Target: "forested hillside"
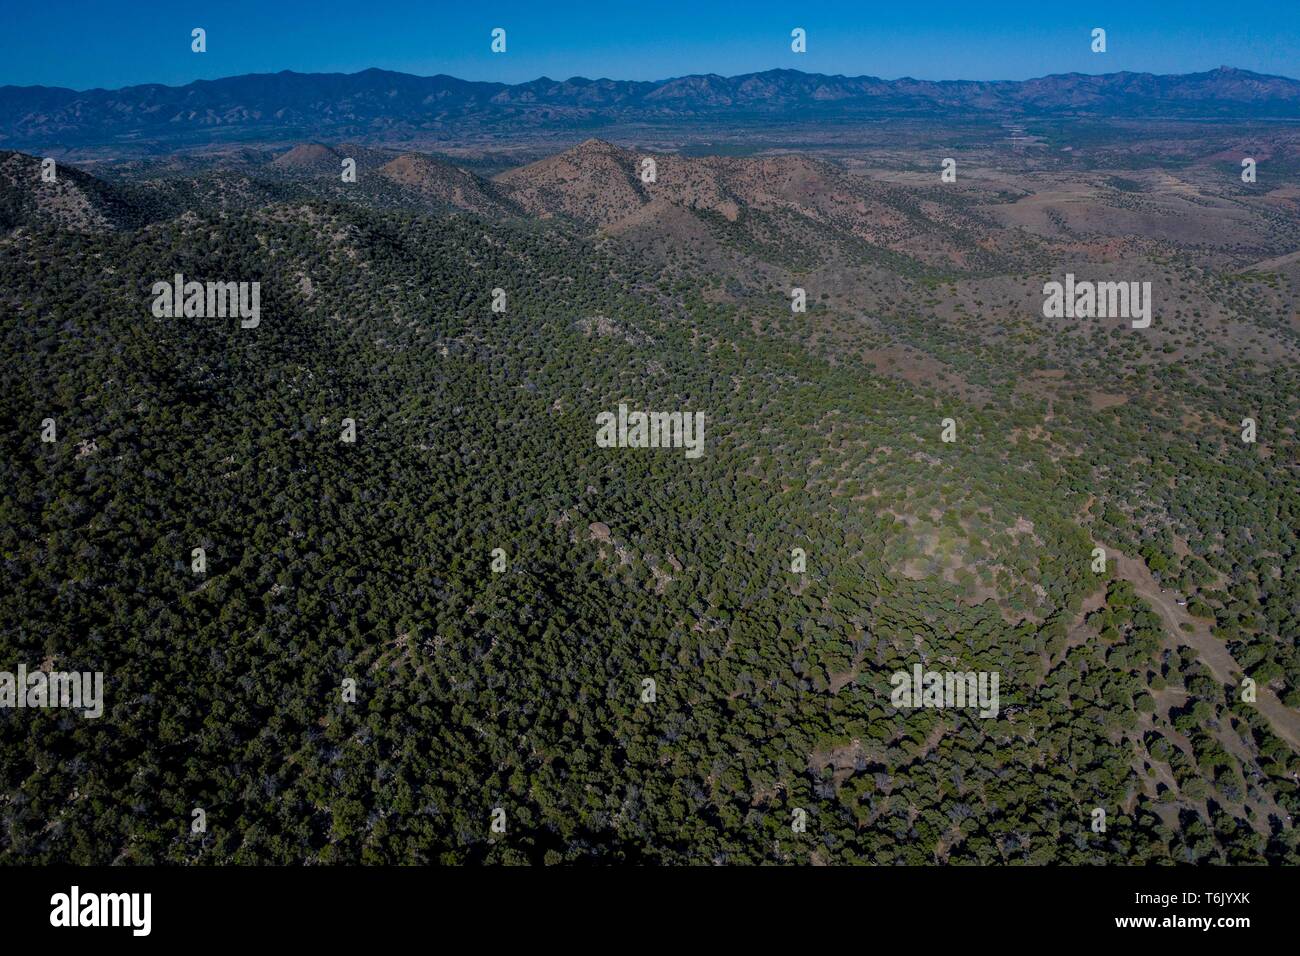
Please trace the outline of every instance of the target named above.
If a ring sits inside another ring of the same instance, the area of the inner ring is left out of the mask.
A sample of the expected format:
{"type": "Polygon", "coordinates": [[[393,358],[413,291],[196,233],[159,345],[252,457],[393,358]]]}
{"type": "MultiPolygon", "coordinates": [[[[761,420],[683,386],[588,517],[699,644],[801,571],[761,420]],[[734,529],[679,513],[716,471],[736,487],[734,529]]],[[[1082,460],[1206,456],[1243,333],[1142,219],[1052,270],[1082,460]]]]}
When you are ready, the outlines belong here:
{"type": "Polygon", "coordinates": [[[610,168],[578,165],[580,193],[528,167],[490,181],[411,155],[367,168],[356,191],[306,186],[282,171],[106,184],[69,174],[93,212],[79,229],[47,211],[33,159],[9,159],[0,246],[0,665],[105,672],[105,716],[0,710],[0,857],[4,862],[1291,863],[1300,862],[1293,816],[1300,812],[1300,489],[1295,428],[1300,365],[1287,275],[1204,266],[1179,245],[1143,242],[1141,253],[1175,289],[1157,334],[1051,325],[1037,292],[1070,237],[1011,228],[961,255],[1016,199],[988,185],[961,199],[919,198],[799,159],[665,168],[718,171],[735,213],[678,194],[630,220],[588,210],[610,168]],[[999,714],[892,707],[890,675],[918,664],[1001,674],[999,714]],[[595,417],[622,404],[705,413],[705,453],[597,447],[595,417]],[[188,279],[261,282],[261,320],[155,317],[151,287],[179,272],[188,279]],[[850,215],[813,202],[828,181],[862,207],[850,215]],[[1259,422],[1259,443],[1239,440],[1244,415],[1259,422]],[[808,313],[791,312],[794,287],[807,288],[808,313]],[[1243,675],[1259,684],[1259,702],[1242,700],[1243,675]]]}

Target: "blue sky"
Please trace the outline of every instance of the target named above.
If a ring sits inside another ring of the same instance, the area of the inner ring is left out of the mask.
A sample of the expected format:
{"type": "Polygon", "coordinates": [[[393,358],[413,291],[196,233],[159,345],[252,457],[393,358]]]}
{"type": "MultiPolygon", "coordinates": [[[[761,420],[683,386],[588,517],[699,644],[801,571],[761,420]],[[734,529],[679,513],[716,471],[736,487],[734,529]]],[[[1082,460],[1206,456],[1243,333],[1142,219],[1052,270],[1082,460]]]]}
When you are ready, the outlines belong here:
{"type": "Polygon", "coordinates": [[[930,79],[1020,79],[1060,72],[1195,72],[1223,65],[1300,77],[1300,2],[1293,0],[1250,2],[1002,2],[767,2],[677,2],[670,0],[522,3],[356,0],[230,0],[147,2],[136,0],[0,0],[0,84],[111,88],[145,82],[174,84],[251,72],[352,72],[372,66],[426,75],[443,72],[468,79],[517,82],[545,75],[653,79],[707,71],[729,75],[784,66],[814,72],[930,79]],[[190,30],[199,25],[208,31],[208,53],[190,52],[190,30]],[[794,26],[808,30],[808,53],[791,53],[789,35],[794,26]],[[488,48],[493,27],[507,29],[507,53],[495,56],[488,48]],[[1090,52],[1090,30],[1099,26],[1108,31],[1108,53],[1090,52]]]}

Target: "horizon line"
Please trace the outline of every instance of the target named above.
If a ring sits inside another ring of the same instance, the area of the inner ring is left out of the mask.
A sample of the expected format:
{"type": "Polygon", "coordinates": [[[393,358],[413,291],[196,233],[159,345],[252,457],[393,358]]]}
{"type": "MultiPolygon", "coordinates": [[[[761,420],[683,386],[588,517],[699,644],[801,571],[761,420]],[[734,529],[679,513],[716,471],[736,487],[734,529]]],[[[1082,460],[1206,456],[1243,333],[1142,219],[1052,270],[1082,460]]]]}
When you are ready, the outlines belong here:
{"type": "Polygon", "coordinates": [[[1156,78],[1181,78],[1219,73],[1236,73],[1300,83],[1300,78],[1280,74],[1264,73],[1237,67],[1222,65],[1214,69],[1180,73],[1154,73],[1142,71],[1124,70],[1101,73],[1088,73],[1077,71],[1050,73],[1024,79],[956,79],[932,80],[903,76],[890,79],[870,74],[825,73],[781,67],[728,75],[711,72],[681,74],[654,80],[616,79],[608,76],[588,77],[576,74],[564,79],[554,79],[545,75],[514,83],[490,80],[472,80],[445,73],[419,74],[373,66],[351,72],[335,71],[302,71],[287,69],[270,72],[237,73],[212,79],[199,78],[176,84],[155,82],[135,83],[117,87],[93,87],[80,89],[42,84],[2,84],[0,90],[47,90],[82,94],[119,92],[150,87],[180,89],[197,84],[209,84],[250,77],[302,76],[354,77],[369,73],[382,73],[419,79],[449,79],[463,83],[507,88],[525,86],[541,82],[568,83],[579,81],[590,83],[626,83],[654,86],[685,79],[702,78],[739,79],[776,73],[788,73],[833,79],[872,80],[887,83],[911,82],[937,85],[952,84],[1024,84],[1057,77],[1079,77],[1148,76],[1156,78]]]}

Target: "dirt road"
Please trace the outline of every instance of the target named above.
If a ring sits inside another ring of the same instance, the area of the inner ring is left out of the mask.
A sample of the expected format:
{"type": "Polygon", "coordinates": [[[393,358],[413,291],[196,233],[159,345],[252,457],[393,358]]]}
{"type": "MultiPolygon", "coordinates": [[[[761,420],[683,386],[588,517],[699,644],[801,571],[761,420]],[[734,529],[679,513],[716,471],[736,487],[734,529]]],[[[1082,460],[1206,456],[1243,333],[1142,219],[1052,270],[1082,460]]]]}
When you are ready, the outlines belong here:
{"type": "MultiPolygon", "coordinates": [[[[1233,688],[1240,684],[1241,669],[1232,658],[1223,642],[1212,635],[1208,623],[1189,614],[1186,608],[1177,604],[1175,595],[1163,592],[1143,561],[1125,556],[1105,545],[1108,558],[1117,574],[1131,582],[1137,594],[1152,605],[1165,621],[1167,634],[1172,643],[1192,646],[1216,679],[1233,688]],[[1187,632],[1180,627],[1182,623],[1189,623],[1193,629],[1187,632]]],[[[1257,690],[1256,707],[1267,720],[1275,733],[1300,752],[1300,713],[1285,706],[1270,689],[1261,684],[1257,690]]]]}

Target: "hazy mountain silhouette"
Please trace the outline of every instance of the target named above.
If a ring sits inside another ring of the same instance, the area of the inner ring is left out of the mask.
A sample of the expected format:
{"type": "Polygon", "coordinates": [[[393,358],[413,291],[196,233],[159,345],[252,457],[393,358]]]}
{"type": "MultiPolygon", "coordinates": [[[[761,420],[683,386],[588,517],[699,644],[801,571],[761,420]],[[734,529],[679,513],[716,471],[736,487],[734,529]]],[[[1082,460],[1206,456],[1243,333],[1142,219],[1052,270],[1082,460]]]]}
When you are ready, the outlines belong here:
{"type": "Polygon", "coordinates": [[[733,123],[748,117],[799,121],[830,114],[847,119],[895,115],[996,116],[1064,115],[1193,117],[1300,117],[1300,81],[1224,67],[1209,72],[1166,76],[1126,72],[1102,75],[1065,74],[1024,81],[931,81],[832,76],[780,69],[738,76],[694,75],[655,82],[543,78],[519,84],[466,81],[443,75],[427,77],[374,69],[352,74],[251,74],[172,87],[155,84],[83,91],[46,87],[0,86],[0,145],[10,148],[107,144],[143,140],[160,144],[268,138],[376,139],[444,132],[509,132],[540,128],[593,128],[616,122],[724,118],[733,123]]]}

